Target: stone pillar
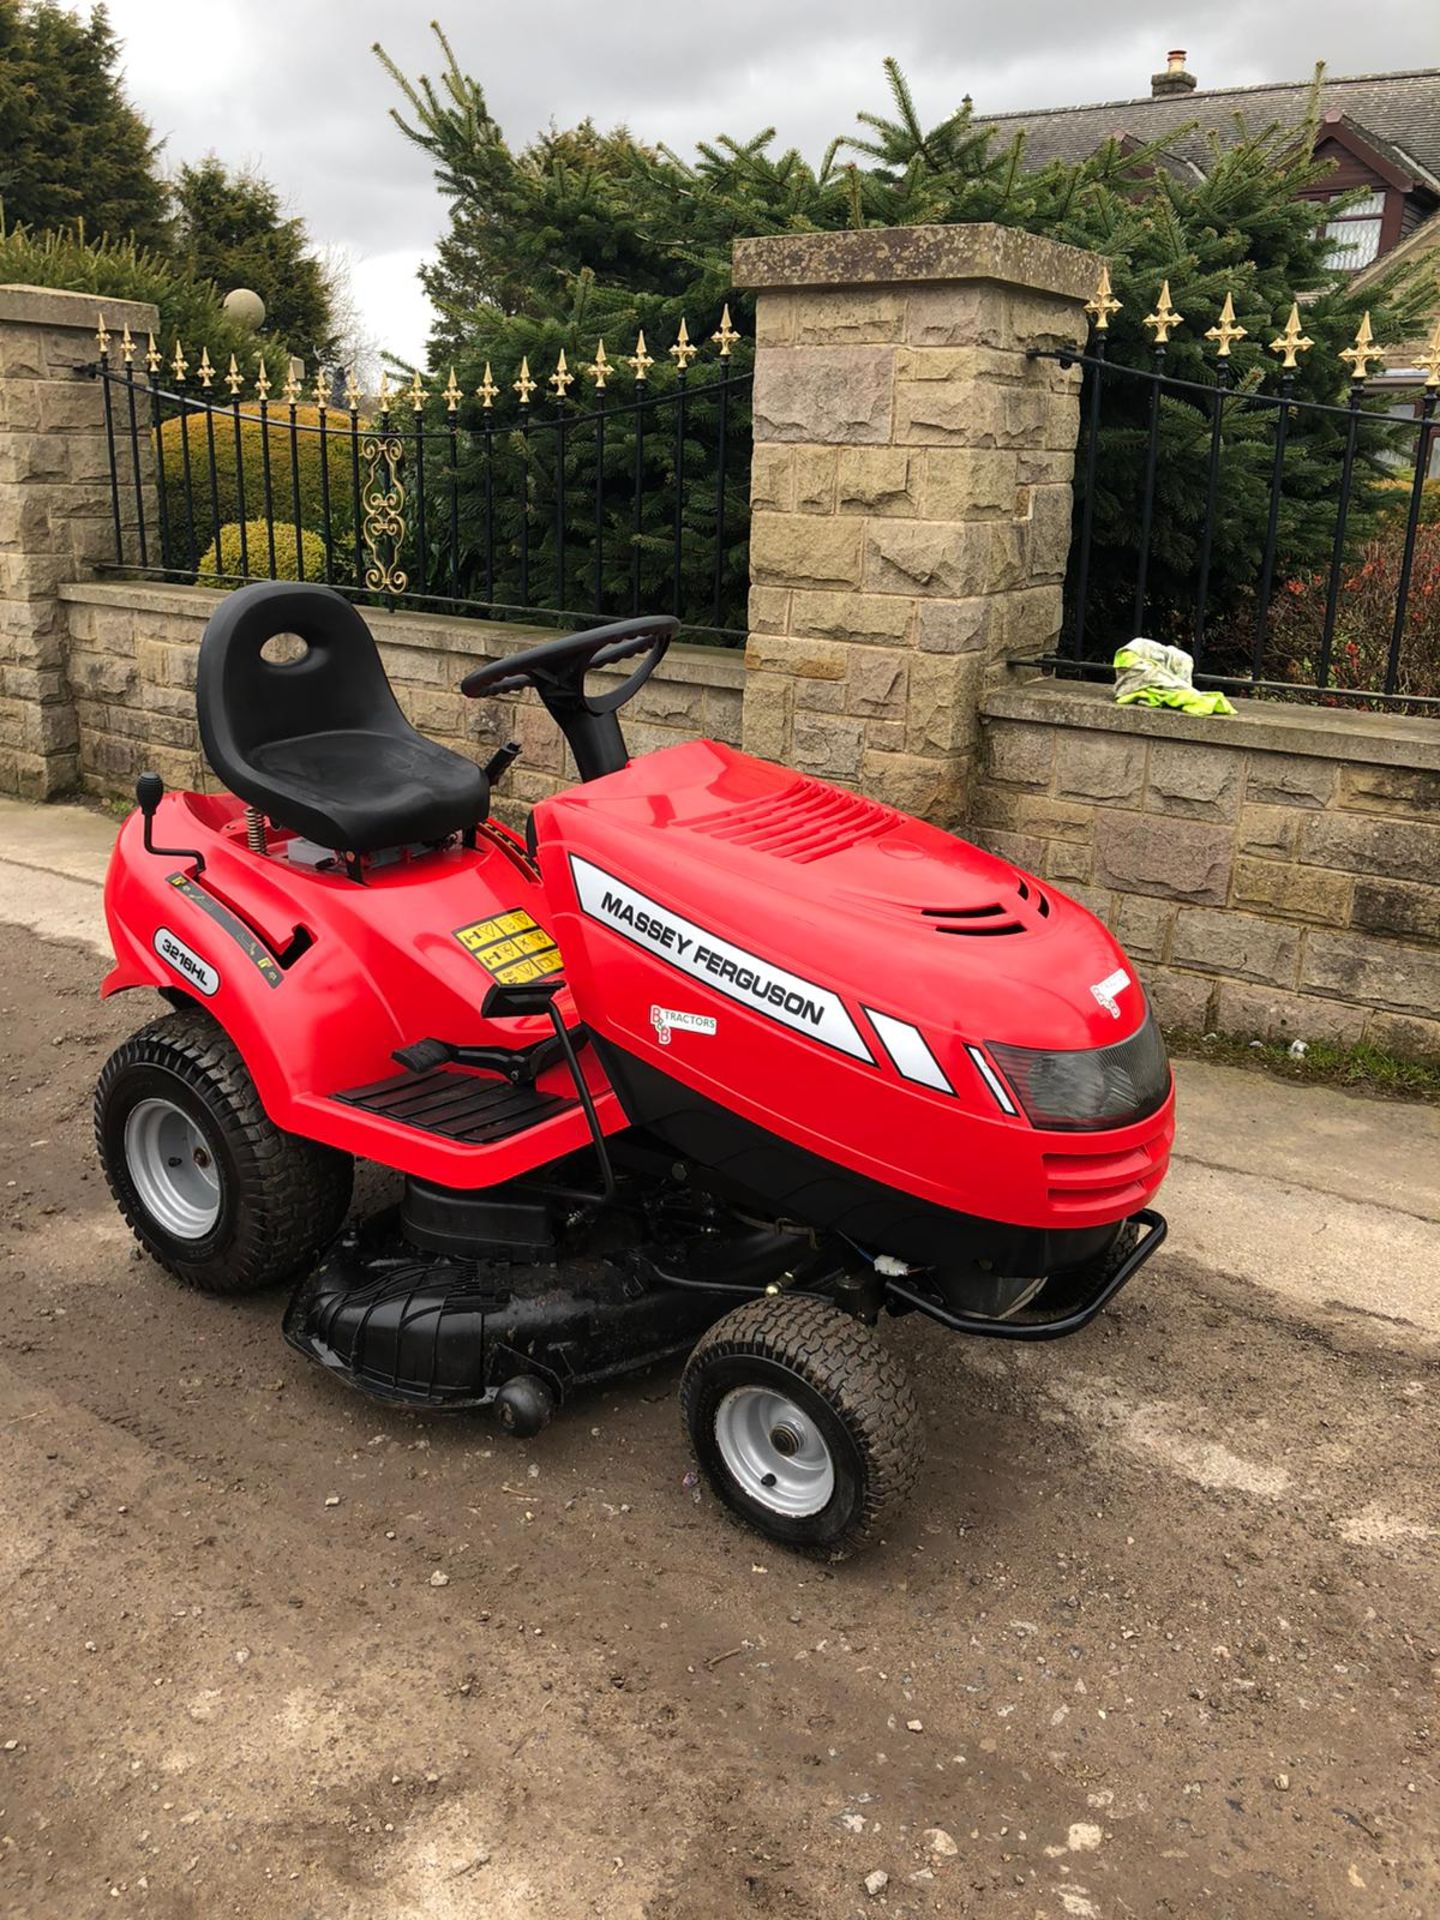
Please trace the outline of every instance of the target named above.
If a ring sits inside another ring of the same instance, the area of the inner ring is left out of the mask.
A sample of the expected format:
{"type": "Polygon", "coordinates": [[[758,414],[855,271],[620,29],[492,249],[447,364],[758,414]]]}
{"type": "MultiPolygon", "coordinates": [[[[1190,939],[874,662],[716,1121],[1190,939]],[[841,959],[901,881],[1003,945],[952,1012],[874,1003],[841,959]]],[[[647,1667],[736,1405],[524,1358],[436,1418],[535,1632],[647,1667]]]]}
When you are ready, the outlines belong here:
{"type": "Polygon", "coordinates": [[[1080,345],[1100,263],[1092,254],[1018,231],[985,224],[779,235],[737,242],[735,284],[757,290],[750,610],[744,719],[745,749],[855,788],[946,825],[962,824],[979,751],[979,706],[987,687],[1006,681],[1008,658],[1051,651],[1060,631],[1078,417],[1079,374],[1025,356],[1028,348],[1080,345]]]}
{"type": "MultiPolygon", "coordinates": [[[[111,362],[118,360],[118,335],[126,324],[142,343],[159,318],[150,304],[26,286],[0,286],[0,790],[43,800],[75,784],[78,771],[76,722],[67,678],[65,609],[57,598],[58,587],[88,573],[91,562],[116,557],[102,384],[80,373],[97,359],[96,322],[101,311],[115,336],[111,362]]],[[[149,432],[142,420],[142,466],[149,466],[149,432]]]]}

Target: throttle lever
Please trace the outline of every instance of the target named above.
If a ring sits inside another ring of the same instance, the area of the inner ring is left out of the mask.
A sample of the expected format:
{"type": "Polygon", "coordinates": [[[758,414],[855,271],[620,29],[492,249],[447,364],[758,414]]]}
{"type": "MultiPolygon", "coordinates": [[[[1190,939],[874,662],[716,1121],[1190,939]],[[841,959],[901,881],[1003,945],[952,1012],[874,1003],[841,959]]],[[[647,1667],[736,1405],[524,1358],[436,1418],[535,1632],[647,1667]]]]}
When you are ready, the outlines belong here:
{"type": "Polygon", "coordinates": [[[488,783],[492,788],[499,782],[522,753],[522,748],[519,742],[511,740],[500,747],[491,757],[483,769],[488,783]]]}

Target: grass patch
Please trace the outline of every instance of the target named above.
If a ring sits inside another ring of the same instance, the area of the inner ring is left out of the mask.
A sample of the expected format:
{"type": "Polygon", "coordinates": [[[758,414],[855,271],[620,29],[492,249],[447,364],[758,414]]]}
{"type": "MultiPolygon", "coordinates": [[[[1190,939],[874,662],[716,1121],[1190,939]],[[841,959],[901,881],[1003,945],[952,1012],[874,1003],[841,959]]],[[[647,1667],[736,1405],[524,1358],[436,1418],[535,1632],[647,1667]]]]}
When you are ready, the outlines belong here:
{"type": "Polygon", "coordinates": [[[1169,1029],[1165,1038],[1173,1056],[1264,1072],[1294,1083],[1332,1085],[1378,1097],[1440,1104],[1440,1060],[1401,1060],[1367,1044],[1343,1047],[1320,1041],[1309,1042],[1303,1055],[1294,1056],[1283,1041],[1248,1041],[1234,1036],[1169,1029]]]}

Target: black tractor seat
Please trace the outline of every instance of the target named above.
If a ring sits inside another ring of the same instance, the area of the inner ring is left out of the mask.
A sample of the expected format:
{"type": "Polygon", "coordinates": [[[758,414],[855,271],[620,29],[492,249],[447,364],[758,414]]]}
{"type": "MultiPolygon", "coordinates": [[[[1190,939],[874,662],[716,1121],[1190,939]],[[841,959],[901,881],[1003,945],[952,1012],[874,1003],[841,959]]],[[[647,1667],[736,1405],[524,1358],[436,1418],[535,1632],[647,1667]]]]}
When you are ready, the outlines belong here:
{"type": "Polygon", "coordinates": [[[262,581],[233,592],[211,618],[200,645],[197,680],[197,715],[202,742],[213,769],[231,791],[274,821],[334,851],[357,854],[442,839],[482,822],[489,812],[489,783],[480,766],[416,733],[399,709],[370,630],[356,608],[327,586],[262,581]],[[293,633],[306,650],[290,662],[265,658],[267,642],[293,633]]]}

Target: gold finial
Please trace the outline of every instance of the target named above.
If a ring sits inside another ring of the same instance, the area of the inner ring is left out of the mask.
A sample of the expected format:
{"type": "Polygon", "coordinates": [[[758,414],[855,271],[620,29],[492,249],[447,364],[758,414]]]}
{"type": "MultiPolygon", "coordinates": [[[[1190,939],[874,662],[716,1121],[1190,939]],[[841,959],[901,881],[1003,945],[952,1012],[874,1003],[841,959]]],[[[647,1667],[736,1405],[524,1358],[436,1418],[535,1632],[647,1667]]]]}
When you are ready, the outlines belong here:
{"type": "Polygon", "coordinates": [[[329,393],[329,379],[323,367],[318,365],[312,383],[313,405],[322,414],[327,410],[329,393]]]}
{"type": "Polygon", "coordinates": [[[482,381],[475,393],[481,400],[483,410],[488,411],[493,410],[494,401],[501,389],[493,382],[491,364],[488,360],[485,364],[482,381]]]}
{"type": "Polygon", "coordinates": [[[1368,378],[1368,365],[1371,359],[1383,359],[1383,350],[1374,346],[1370,314],[1368,309],[1363,315],[1355,336],[1354,345],[1340,352],[1339,357],[1350,366],[1352,379],[1358,383],[1368,378]]]}
{"type": "Polygon", "coordinates": [[[1153,343],[1158,348],[1166,344],[1174,328],[1183,322],[1183,318],[1171,305],[1168,277],[1163,281],[1155,311],[1145,317],[1142,324],[1153,331],[1153,343]]]}
{"type": "Polygon", "coordinates": [[[453,416],[457,411],[462,398],[462,393],[457,384],[453,363],[449,371],[448,381],[443,391],[443,395],[447,412],[453,416]]]}
{"type": "Polygon", "coordinates": [[[1235,321],[1232,294],[1227,291],[1218,324],[1206,331],[1205,338],[1217,343],[1217,355],[1223,359],[1229,357],[1231,344],[1247,336],[1247,330],[1235,321]]]}
{"type": "Polygon", "coordinates": [[[377,395],[379,410],[382,416],[387,415],[391,409],[391,402],[394,396],[394,391],[391,386],[387,369],[382,369],[380,383],[377,395]]]}
{"type": "Polygon", "coordinates": [[[158,348],[154,334],[151,331],[148,335],[148,345],[145,357],[146,366],[148,371],[152,376],[158,372],[162,365],[162,356],[158,348]]]}
{"type": "Polygon", "coordinates": [[[584,366],[583,371],[594,381],[597,393],[605,391],[609,375],[613,369],[607,357],[603,337],[598,343],[594,361],[584,366]]]}
{"type": "Polygon", "coordinates": [[[1282,355],[1282,371],[1294,370],[1298,365],[1297,355],[1313,347],[1313,341],[1302,333],[1298,309],[1298,301],[1294,300],[1284,331],[1270,343],[1270,351],[1282,355]]]}
{"type": "Polygon", "coordinates": [[[225,378],[225,382],[230,392],[232,400],[237,399],[243,384],[243,378],[239,371],[236,357],[233,352],[229,359],[229,366],[225,378]]]}
{"type": "Polygon", "coordinates": [[[1437,320],[1425,352],[1417,361],[1418,368],[1427,375],[1425,383],[1427,390],[1440,390],[1440,320],[1437,320]]]}
{"type": "Polygon", "coordinates": [[[1113,297],[1108,265],[1102,265],[1095,291],[1090,300],[1085,304],[1084,310],[1093,317],[1096,331],[1101,332],[1108,330],[1110,315],[1121,310],[1123,304],[1113,297]]]}
{"type": "Polygon", "coordinates": [[[135,342],[127,325],[123,328],[121,343],[123,363],[128,367],[132,365],[136,348],[135,342]]]}
{"type": "Polygon", "coordinates": [[[255,382],[257,394],[262,404],[267,401],[271,386],[268,370],[262,353],[257,353],[255,357],[258,364],[258,370],[255,382]]]}
{"type": "Polygon", "coordinates": [[[208,390],[213,386],[214,374],[214,369],[208,354],[208,347],[202,346],[202,351],[198,367],[198,372],[202,390],[208,390]]]}
{"type": "Polygon", "coordinates": [[[177,335],[171,365],[171,369],[177,385],[183,385],[189,369],[188,363],[184,355],[180,340],[177,335]]]}
{"type": "Polygon", "coordinates": [[[300,383],[295,368],[295,362],[293,357],[287,360],[287,374],[282,390],[282,395],[285,402],[292,407],[298,404],[300,393],[300,383]]]}
{"type": "Polygon", "coordinates": [[[647,353],[643,328],[639,333],[635,355],[625,357],[625,362],[632,370],[636,383],[645,383],[649,368],[654,364],[653,357],[647,353]]]}
{"type": "Polygon", "coordinates": [[[689,361],[698,355],[698,349],[691,343],[685,318],[681,317],[676,343],[668,349],[668,353],[676,362],[677,370],[682,374],[687,373],[689,361]]]}
{"type": "Polygon", "coordinates": [[[352,365],[347,371],[344,395],[346,407],[353,414],[358,413],[361,399],[361,394],[357,383],[355,369],[352,365]]]}
{"type": "Polygon", "coordinates": [[[528,356],[523,356],[518,378],[511,385],[518,395],[522,406],[528,406],[531,395],[538,385],[531,377],[528,368],[528,356]]]}
{"type": "Polygon", "coordinates": [[[418,414],[423,412],[428,395],[418,368],[413,370],[410,388],[410,398],[413,411],[418,414]]]}
{"type": "Polygon", "coordinates": [[[97,316],[97,326],[95,336],[99,352],[103,360],[107,355],[111,336],[106,327],[104,315],[100,312],[97,316]]]}
{"type": "Polygon", "coordinates": [[[710,337],[718,346],[721,359],[730,357],[731,348],[742,337],[732,326],[728,302],[723,308],[720,328],[710,337]]]}
{"type": "Polygon", "coordinates": [[[549,383],[554,390],[557,401],[562,402],[567,398],[568,388],[574,381],[575,376],[569,372],[564,348],[560,352],[556,370],[549,378],[549,383]]]}

